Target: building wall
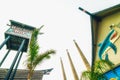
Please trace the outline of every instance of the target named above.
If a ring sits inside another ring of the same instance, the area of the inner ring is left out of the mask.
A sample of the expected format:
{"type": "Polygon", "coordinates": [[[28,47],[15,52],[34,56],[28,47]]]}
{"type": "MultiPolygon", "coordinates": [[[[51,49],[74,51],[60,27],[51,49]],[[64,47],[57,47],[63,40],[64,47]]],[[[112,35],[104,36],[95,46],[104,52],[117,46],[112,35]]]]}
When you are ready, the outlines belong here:
{"type": "MultiPolygon", "coordinates": [[[[103,18],[102,19],[99,23],[98,21],[98,26],[95,27],[97,27],[96,34],[97,34],[96,36],[97,40],[96,38],[97,42],[96,40],[96,45],[98,45],[100,43],[104,40],[110,31],[111,30],[109,26],[112,24],[116,24],[120,23],[120,12],[116,12],[115,14],[110,15],[103,18]]],[[[112,44],[116,44],[115,45],[117,48],[117,52],[115,55],[114,52],[111,48],[107,51],[105,52],[108,53],[108,54],[110,61],[114,63],[115,65],[120,63],[120,38],[117,39],[119,40],[117,40],[112,44]]],[[[96,53],[95,51],[96,56],[95,60],[99,60],[98,54],[99,48],[100,47],[96,46],[96,50],[95,48],[96,53]]],[[[118,35],[120,36],[120,28],[116,27],[114,27],[115,31],[117,31],[118,35]]]]}

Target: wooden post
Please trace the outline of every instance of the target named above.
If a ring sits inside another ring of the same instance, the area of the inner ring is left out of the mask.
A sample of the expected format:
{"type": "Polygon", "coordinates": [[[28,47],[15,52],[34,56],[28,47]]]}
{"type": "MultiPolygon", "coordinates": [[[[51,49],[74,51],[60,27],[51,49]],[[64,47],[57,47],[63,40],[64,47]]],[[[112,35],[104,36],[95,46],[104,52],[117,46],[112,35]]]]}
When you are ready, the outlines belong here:
{"type": "Polygon", "coordinates": [[[75,40],[73,40],[76,47],[78,51],[79,52],[82,59],[87,69],[87,70],[91,70],[90,64],[89,63],[84,55],[78,45],[75,40]]]}
{"type": "Polygon", "coordinates": [[[61,57],[60,59],[61,65],[63,77],[64,80],[67,80],[64,68],[63,63],[61,57]]]}
{"type": "Polygon", "coordinates": [[[77,73],[74,66],[71,58],[69,54],[68,50],[66,50],[67,52],[68,58],[70,62],[71,67],[74,78],[74,80],[79,80],[77,73]]]}

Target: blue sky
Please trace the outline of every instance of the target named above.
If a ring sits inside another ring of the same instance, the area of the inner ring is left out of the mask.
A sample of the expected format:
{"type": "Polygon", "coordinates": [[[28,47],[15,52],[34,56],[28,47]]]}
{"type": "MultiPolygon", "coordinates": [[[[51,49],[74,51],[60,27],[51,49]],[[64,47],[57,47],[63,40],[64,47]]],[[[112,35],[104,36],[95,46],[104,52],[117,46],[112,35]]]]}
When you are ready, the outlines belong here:
{"type": "MultiPolygon", "coordinates": [[[[18,0],[20,1],[14,0],[3,0],[5,1],[0,1],[0,26],[0,31],[3,32],[3,33],[0,34],[0,42],[1,44],[4,39],[4,33],[9,27],[5,25],[9,23],[9,20],[14,20],[27,24],[37,27],[39,27],[44,24],[44,29],[43,27],[42,32],[44,32],[44,35],[39,36],[39,40],[40,48],[41,46],[40,52],[42,52],[49,49],[55,49],[57,53],[56,54],[56,55],[51,56],[51,59],[45,61],[39,65],[36,69],[43,69],[54,68],[50,75],[45,75],[43,79],[44,80],[62,80],[62,74],[61,69],[60,62],[59,58],[62,57],[65,69],[68,79],[69,80],[73,80],[71,70],[66,52],[66,49],[68,49],[72,58],[73,61],[76,69],[79,76],[80,77],[81,72],[86,69],[82,61],[74,44],[73,42],[74,38],[78,44],[88,60],[90,64],[91,62],[91,35],[90,20],[88,15],[82,12],[78,9],[78,7],[82,7],[87,10],[91,12],[95,12],[117,4],[120,2],[120,0],[95,0],[88,0],[62,0],[18,0]]],[[[3,65],[2,67],[7,68],[9,68],[10,64],[12,61],[13,57],[16,52],[14,51],[12,52],[11,52],[9,57],[3,65]]],[[[24,53],[22,60],[19,67],[20,68],[24,69],[26,67],[23,63],[25,60],[27,53],[24,53]]],[[[4,47],[0,52],[0,61],[4,55],[4,52],[6,52],[6,48],[4,45],[4,47]]]]}

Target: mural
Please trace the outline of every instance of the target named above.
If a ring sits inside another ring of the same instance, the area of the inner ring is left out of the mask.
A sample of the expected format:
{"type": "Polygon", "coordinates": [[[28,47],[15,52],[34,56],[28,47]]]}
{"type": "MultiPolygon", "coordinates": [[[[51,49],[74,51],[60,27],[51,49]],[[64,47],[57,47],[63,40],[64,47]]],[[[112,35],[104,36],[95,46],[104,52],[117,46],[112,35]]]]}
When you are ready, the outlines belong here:
{"type": "Polygon", "coordinates": [[[113,50],[115,55],[117,54],[117,48],[114,43],[115,43],[115,42],[119,37],[118,32],[117,34],[117,30],[116,32],[112,27],[110,31],[104,40],[98,45],[100,47],[98,52],[98,56],[100,60],[106,60],[113,64],[111,60],[109,59],[109,55],[108,50],[111,49],[113,50]]]}
{"type": "Polygon", "coordinates": [[[114,69],[104,74],[105,77],[106,75],[107,80],[120,80],[120,75],[119,77],[120,73],[120,66],[119,66],[114,69]]]}

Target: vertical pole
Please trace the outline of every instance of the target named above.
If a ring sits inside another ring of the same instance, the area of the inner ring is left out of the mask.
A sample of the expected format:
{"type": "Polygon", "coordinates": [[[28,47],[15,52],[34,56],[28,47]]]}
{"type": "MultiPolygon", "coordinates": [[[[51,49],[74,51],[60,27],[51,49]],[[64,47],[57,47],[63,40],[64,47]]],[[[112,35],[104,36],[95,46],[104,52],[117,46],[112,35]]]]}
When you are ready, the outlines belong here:
{"type": "Polygon", "coordinates": [[[3,47],[10,38],[10,36],[8,36],[0,46],[0,49],[3,47]]]}
{"type": "Polygon", "coordinates": [[[74,66],[71,58],[69,54],[68,49],[67,51],[66,49],[67,53],[70,63],[74,77],[74,80],[79,80],[77,73],[74,66]]]}
{"type": "Polygon", "coordinates": [[[87,69],[87,70],[91,70],[90,64],[89,63],[84,55],[78,45],[75,40],[73,40],[76,47],[84,63],[87,69]]]}
{"type": "Polygon", "coordinates": [[[8,55],[10,51],[10,48],[7,53],[6,53],[4,57],[0,63],[0,68],[1,66],[8,55]]]}
{"type": "Polygon", "coordinates": [[[23,40],[21,45],[20,46],[18,51],[15,57],[9,70],[4,80],[9,80],[9,78],[14,66],[19,55],[19,54],[21,51],[24,45],[25,41],[26,40],[23,40]]]}
{"type": "Polygon", "coordinates": [[[14,80],[14,77],[16,73],[19,63],[23,54],[23,52],[22,52],[19,57],[16,65],[12,75],[11,76],[10,80],[14,80]]]}
{"type": "Polygon", "coordinates": [[[60,57],[61,66],[63,75],[63,79],[66,80],[67,80],[64,68],[63,63],[61,58],[60,57]]]}

